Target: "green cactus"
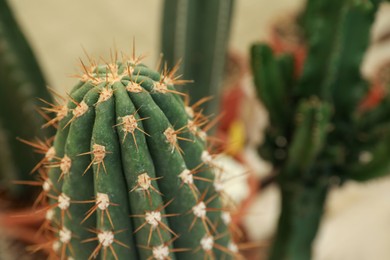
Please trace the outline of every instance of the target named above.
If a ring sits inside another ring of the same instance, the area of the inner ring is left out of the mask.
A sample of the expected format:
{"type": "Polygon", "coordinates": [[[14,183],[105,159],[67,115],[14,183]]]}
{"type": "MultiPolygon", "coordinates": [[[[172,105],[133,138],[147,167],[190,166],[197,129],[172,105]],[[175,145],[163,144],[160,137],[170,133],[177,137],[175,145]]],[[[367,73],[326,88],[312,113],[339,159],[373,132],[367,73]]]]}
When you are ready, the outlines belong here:
{"type": "Polygon", "coordinates": [[[16,185],[12,185],[10,181],[21,180],[32,180],[29,174],[33,168],[36,160],[34,153],[21,142],[17,140],[17,137],[22,137],[30,140],[38,135],[41,139],[44,135],[40,128],[44,121],[42,117],[33,112],[38,103],[38,96],[50,101],[50,96],[47,90],[45,81],[28,43],[14,18],[10,8],[5,0],[0,0],[0,102],[1,106],[0,111],[0,191],[6,191],[10,197],[19,198],[32,190],[16,185]]]}
{"type": "Polygon", "coordinates": [[[197,100],[209,96],[214,97],[213,102],[209,102],[203,107],[208,114],[215,113],[219,110],[219,98],[221,93],[221,89],[228,44],[234,0],[165,0],[164,3],[161,44],[162,52],[170,67],[181,60],[181,69],[178,71],[187,79],[195,80],[189,84],[188,92],[193,100],[197,100]]]}
{"type": "Polygon", "coordinates": [[[294,70],[293,57],[289,54],[276,56],[270,47],[264,44],[255,44],[252,48],[252,67],[258,95],[270,113],[270,124],[266,132],[265,140],[259,150],[262,156],[273,163],[278,172],[277,182],[281,191],[281,213],[273,246],[270,253],[270,259],[306,260],[311,258],[312,242],[316,235],[324,209],[324,205],[329,189],[337,178],[341,184],[347,180],[364,181],[390,173],[389,148],[390,133],[389,124],[389,94],[376,108],[369,110],[361,109],[361,104],[368,92],[368,84],[360,74],[360,66],[364,53],[368,46],[370,29],[380,2],[376,0],[367,1],[309,0],[305,10],[299,21],[305,35],[308,54],[304,65],[302,75],[294,79],[294,70]]]}
{"type": "Polygon", "coordinates": [[[214,174],[213,156],[206,150],[207,136],[198,125],[206,118],[185,105],[180,93],[175,90],[172,84],[176,82],[172,73],[165,70],[162,74],[145,67],[134,55],[131,59],[98,65],[92,61],[90,67],[83,65],[85,72],[80,81],[72,90],[67,105],[51,105],[52,110],[58,112],[53,120],[58,122],[58,128],[52,148],[47,147],[44,162],[50,169],[46,175],[42,175],[44,192],[51,204],[46,217],[56,231],[53,247],[62,259],[66,256],[81,259],[98,256],[102,259],[184,259],[222,258],[229,259],[238,255],[229,230],[229,211],[220,198],[220,178],[214,174]]]}

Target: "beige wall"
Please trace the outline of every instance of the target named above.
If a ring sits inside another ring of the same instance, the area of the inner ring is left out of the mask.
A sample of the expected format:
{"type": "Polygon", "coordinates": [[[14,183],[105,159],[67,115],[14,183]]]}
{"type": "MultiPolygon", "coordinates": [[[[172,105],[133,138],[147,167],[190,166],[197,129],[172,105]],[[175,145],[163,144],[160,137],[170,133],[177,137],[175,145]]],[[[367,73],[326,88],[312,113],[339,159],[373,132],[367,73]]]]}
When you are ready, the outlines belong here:
{"type": "MultiPolygon", "coordinates": [[[[75,73],[78,62],[78,57],[85,57],[82,50],[82,46],[95,56],[106,55],[116,42],[118,49],[129,53],[133,35],[136,39],[138,51],[148,53],[150,58],[145,62],[150,65],[154,65],[159,53],[160,19],[162,0],[68,0],[64,1],[52,0],[9,0],[27,34],[42,65],[52,87],[59,89],[69,89],[76,81],[68,76],[75,73]]],[[[250,43],[267,35],[267,27],[273,20],[275,16],[281,15],[284,11],[296,8],[303,0],[236,0],[231,47],[245,53],[249,47],[250,43]]]]}

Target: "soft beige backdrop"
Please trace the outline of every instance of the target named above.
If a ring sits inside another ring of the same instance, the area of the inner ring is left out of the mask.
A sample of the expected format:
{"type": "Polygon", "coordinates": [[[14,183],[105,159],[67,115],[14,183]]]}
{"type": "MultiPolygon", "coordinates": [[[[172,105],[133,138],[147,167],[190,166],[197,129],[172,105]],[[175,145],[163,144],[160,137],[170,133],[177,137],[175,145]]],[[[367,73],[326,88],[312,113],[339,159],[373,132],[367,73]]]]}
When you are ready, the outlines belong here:
{"type": "MultiPolygon", "coordinates": [[[[102,55],[106,56],[115,43],[118,49],[129,53],[133,37],[136,37],[137,51],[149,54],[148,65],[154,65],[159,53],[160,28],[162,0],[68,0],[64,1],[54,0],[9,0],[18,16],[20,22],[24,28],[44,69],[50,83],[56,89],[68,89],[74,84],[75,80],[68,77],[76,72],[75,68],[78,62],[78,57],[84,57],[81,45],[91,53],[97,56],[102,55]]],[[[246,53],[251,43],[267,35],[267,28],[276,16],[283,14],[287,10],[298,8],[302,0],[237,0],[235,10],[231,41],[231,47],[246,53]]]]}

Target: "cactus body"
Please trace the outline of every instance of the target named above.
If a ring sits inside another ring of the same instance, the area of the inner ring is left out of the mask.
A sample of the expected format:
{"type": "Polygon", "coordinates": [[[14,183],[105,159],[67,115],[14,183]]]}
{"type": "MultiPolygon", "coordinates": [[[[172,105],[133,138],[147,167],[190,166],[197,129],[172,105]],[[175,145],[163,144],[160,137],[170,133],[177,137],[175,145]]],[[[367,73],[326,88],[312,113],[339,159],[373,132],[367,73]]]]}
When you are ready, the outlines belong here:
{"type": "Polygon", "coordinates": [[[7,191],[11,196],[18,197],[23,196],[27,191],[32,191],[10,183],[10,181],[31,179],[30,173],[34,166],[36,159],[35,155],[30,149],[26,149],[26,145],[17,140],[17,137],[22,137],[26,139],[32,139],[36,137],[43,137],[40,127],[43,123],[43,119],[33,111],[38,104],[37,96],[50,101],[50,96],[46,88],[46,84],[37,62],[29,45],[13,16],[12,11],[5,0],[0,0],[0,105],[1,103],[0,113],[0,191],[7,191]]]}
{"type": "Polygon", "coordinates": [[[369,42],[369,33],[380,1],[337,1],[309,0],[300,22],[306,38],[307,56],[302,73],[298,78],[294,78],[294,69],[290,54],[275,56],[270,47],[263,44],[257,44],[252,47],[252,66],[258,95],[270,113],[270,125],[267,130],[265,141],[260,149],[260,153],[274,164],[279,172],[277,179],[282,195],[282,209],[274,242],[269,259],[282,259],[305,260],[311,259],[312,243],[318,229],[324,209],[327,193],[333,180],[337,179],[342,183],[349,179],[362,181],[385,175],[390,170],[388,141],[390,137],[388,112],[390,96],[386,96],[381,104],[371,110],[361,110],[360,104],[368,92],[368,85],[360,74],[360,64],[369,42]]]}
{"type": "Polygon", "coordinates": [[[207,151],[203,132],[196,124],[196,118],[200,115],[184,105],[183,100],[174,89],[168,74],[162,75],[133,60],[102,65],[95,65],[85,71],[84,80],[72,90],[68,104],[58,109],[57,117],[59,125],[52,148],[56,154],[46,162],[50,168],[46,182],[50,184],[49,198],[51,206],[48,218],[57,231],[54,247],[62,258],[66,256],[81,259],[98,256],[102,259],[202,259],[206,257],[230,258],[237,253],[229,249],[231,237],[225,215],[229,214],[219,198],[218,179],[214,176],[212,158],[207,151]]]}
{"type": "Polygon", "coordinates": [[[181,68],[179,72],[187,79],[195,80],[189,84],[190,88],[188,90],[192,99],[197,100],[209,96],[213,96],[215,100],[207,103],[204,107],[208,113],[214,113],[218,110],[219,100],[227,50],[234,0],[165,0],[164,5],[161,48],[170,67],[181,60],[181,68]]]}

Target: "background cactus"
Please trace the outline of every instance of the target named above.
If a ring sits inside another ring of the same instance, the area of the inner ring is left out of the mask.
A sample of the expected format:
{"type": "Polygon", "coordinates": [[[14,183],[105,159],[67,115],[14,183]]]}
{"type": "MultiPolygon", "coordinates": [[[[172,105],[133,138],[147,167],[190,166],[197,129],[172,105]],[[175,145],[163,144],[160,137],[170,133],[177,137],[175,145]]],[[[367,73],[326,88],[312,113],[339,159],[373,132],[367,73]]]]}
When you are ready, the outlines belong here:
{"type": "Polygon", "coordinates": [[[385,175],[390,172],[389,149],[390,132],[389,127],[389,108],[390,96],[386,96],[379,105],[371,109],[366,109],[360,105],[369,91],[368,83],[361,77],[359,68],[365,51],[368,45],[370,29],[380,2],[379,0],[365,1],[337,1],[309,0],[299,22],[306,40],[307,55],[302,73],[297,79],[294,75],[294,59],[292,55],[286,54],[275,56],[271,48],[264,44],[255,44],[252,48],[252,66],[258,94],[269,112],[270,122],[264,142],[260,149],[262,156],[272,162],[278,172],[277,181],[280,187],[282,200],[281,205],[282,209],[270,259],[311,259],[311,243],[317,232],[329,188],[338,179],[341,183],[349,179],[362,181],[385,175]]]}
{"type": "Polygon", "coordinates": [[[50,101],[50,96],[46,88],[46,84],[40,69],[29,45],[14,18],[6,0],[0,0],[0,102],[1,106],[0,111],[0,191],[7,192],[9,196],[19,197],[24,195],[31,190],[17,185],[12,185],[10,181],[32,179],[29,175],[35,164],[36,158],[31,150],[26,148],[25,144],[17,140],[17,137],[22,137],[27,139],[31,139],[37,136],[42,138],[44,135],[40,128],[44,121],[42,117],[35,113],[32,113],[38,103],[38,96],[50,101]]]}
{"type": "Polygon", "coordinates": [[[188,90],[192,100],[199,100],[204,97],[213,96],[213,101],[203,105],[203,108],[209,113],[216,113],[219,108],[219,97],[220,97],[229,37],[232,13],[234,4],[234,0],[165,0],[163,14],[162,40],[161,44],[162,52],[170,67],[182,60],[180,72],[187,79],[193,80],[193,83],[188,83],[188,90]]]}
{"type": "Polygon", "coordinates": [[[213,157],[206,148],[207,136],[200,127],[207,121],[206,117],[185,105],[180,93],[175,90],[173,86],[177,80],[173,74],[165,69],[162,74],[145,67],[133,52],[133,56],[120,62],[114,57],[111,63],[99,65],[91,59],[88,67],[82,63],[84,70],[81,80],[70,93],[68,104],[51,104],[49,109],[57,112],[52,122],[58,122],[58,129],[52,146],[47,146],[44,163],[50,169],[47,174],[41,170],[43,194],[49,197],[50,204],[45,227],[54,230],[56,239],[50,245],[61,258],[70,257],[81,259],[98,256],[104,259],[200,259],[207,258],[228,259],[238,255],[228,227],[230,223],[229,210],[221,201],[222,185],[219,175],[214,173],[213,157]]]}

